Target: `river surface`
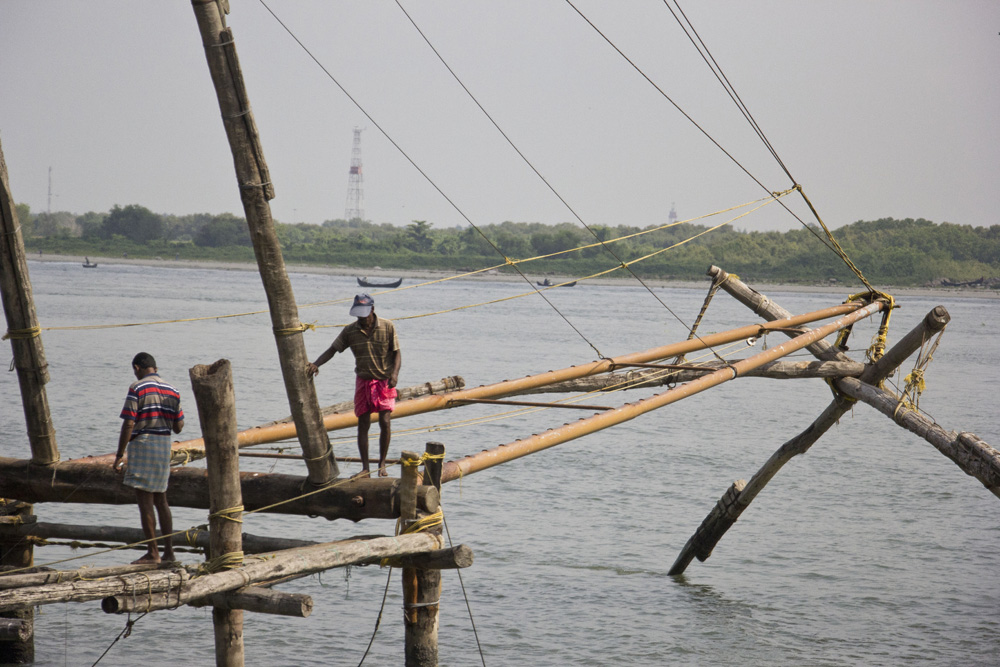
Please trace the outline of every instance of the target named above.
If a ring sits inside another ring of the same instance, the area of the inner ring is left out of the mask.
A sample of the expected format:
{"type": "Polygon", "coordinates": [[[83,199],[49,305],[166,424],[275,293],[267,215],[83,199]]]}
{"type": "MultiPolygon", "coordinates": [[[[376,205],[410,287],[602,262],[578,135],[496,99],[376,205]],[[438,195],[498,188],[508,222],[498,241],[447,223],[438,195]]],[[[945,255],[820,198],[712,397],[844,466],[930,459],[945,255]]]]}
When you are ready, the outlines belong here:
{"type": "MultiPolygon", "coordinates": [[[[996,665],[1000,659],[1000,515],[997,498],[921,439],[861,403],[804,455],[795,458],[774,478],[704,563],[694,561],[681,578],[666,575],[681,548],[732,481],[751,476],[781,444],[805,428],[831,400],[830,389],[819,380],[740,379],[616,427],[445,485],[442,499],[451,539],[472,547],[476,563],[461,573],[445,571],[440,633],[441,665],[996,665]]],[[[44,331],[43,337],[52,380],[47,387],[62,459],[114,452],[133,353],[152,352],[165,379],[179,386],[188,415],[184,436],[199,436],[197,413],[186,372],[195,364],[231,359],[240,428],[284,417],[289,412],[268,314],[220,319],[216,316],[267,310],[263,288],[256,272],[113,265],[86,270],[76,263],[30,262],[39,321],[44,328],[212,317],[201,321],[106,329],[44,331]]],[[[645,349],[683,339],[707,290],[640,287],[579,286],[546,291],[552,306],[536,296],[424,317],[408,318],[528,292],[525,283],[455,281],[375,296],[377,313],[396,321],[403,350],[402,387],[457,374],[474,386],[645,349]]],[[[891,346],[936,305],[944,305],[953,317],[929,366],[920,407],[948,430],[969,430],[999,446],[1000,301],[948,294],[903,299],[892,316],[891,346]]],[[[330,571],[283,585],[280,590],[311,594],[316,608],[307,620],[246,614],[247,665],[358,665],[375,628],[389,571],[373,566],[330,571]]],[[[393,456],[403,449],[422,451],[426,440],[443,441],[452,459],[591,414],[576,410],[540,410],[512,416],[496,406],[472,406],[394,421],[393,456]]],[[[146,616],[107,652],[100,665],[208,665],[214,662],[211,612],[185,607],[146,616]]],[[[92,665],[125,628],[126,616],[107,615],[95,602],[42,606],[36,618],[37,665],[92,665]]],[[[298,303],[343,302],[300,308],[300,319],[320,325],[347,324],[349,300],[359,289],[351,277],[291,273],[298,303]]],[[[245,532],[322,541],[394,530],[390,521],[355,524],[302,517],[246,516],[245,532]]],[[[399,572],[393,572],[380,628],[365,665],[399,665],[404,662],[399,572]]],[[[0,384],[0,454],[26,458],[28,451],[15,373],[5,373],[0,384]]],[[[135,506],[36,505],[40,521],[139,526],[135,506]]],[[[321,405],[347,400],[353,392],[353,363],[336,356],[315,379],[321,405]]],[[[712,303],[701,332],[721,331],[756,321],[749,311],[721,292],[712,303]]],[[[775,290],[766,294],[795,314],[835,305],[845,296],[775,290]]],[[[241,469],[305,474],[299,461],[242,458],[241,469]]],[[[317,357],[339,330],[331,326],[304,333],[309,358],[317,357]]],[[[92,552],[56,546],[35,549],[37,565],[92,552]]],[[[104,553],[58,567],[125,563],[140,552],[104,553]]],[[[653,393],[643,390],[589,397],[586,404],[621,405],[653,393]]],[[[206,512],[175,507],[175,530],[207,522],[206,512]]],[[[878,323],[856,325],[851,352],[859,359],[878,323]]],[[[337,455],[357,455],[351,432],[332,433],[337,455]]],[[[739,359],[761,349],[755,349],[718,349],[739,359]]],[[[182,562],[196,564],[201,556],[183,552],[182,562]]]]}

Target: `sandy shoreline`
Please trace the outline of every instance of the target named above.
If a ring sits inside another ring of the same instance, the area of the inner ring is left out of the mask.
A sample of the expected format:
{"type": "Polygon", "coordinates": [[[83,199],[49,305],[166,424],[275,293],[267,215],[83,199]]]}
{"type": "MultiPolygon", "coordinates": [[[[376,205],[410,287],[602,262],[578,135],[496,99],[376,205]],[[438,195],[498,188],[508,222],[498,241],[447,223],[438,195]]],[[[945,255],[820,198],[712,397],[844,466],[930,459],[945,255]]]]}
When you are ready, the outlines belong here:
{"type": "MultiPolygon", "coordinates": [[[[458,275],[459,272],[441,270],[361,268],[334,266],[303,265],[288,263],[285,267],[289,273],[303,273],[327,275],[371,277],[375,279],[403,277],[408,280],[436,280],[458,275]]],[[[90,256],[90,261],[98,264],[119,265],[154,266],[158,267],[239,271],[257,271],[257,264],[248,262],[229,262],[200,260],[131,258],[90,256]]],[[[895,297],[916,296],[965,297],[995,299],[1000,299],[1000,290],[976,288],[908,287],[885,288],[895,297]]],[[[751,282],[751,286],[761,291],[826,293],[841,294],[852,289],[844,284],[788,284],[751,282]]],[[[678,288],[707,289],[709,281],[707,275],[704,281],[693,281],[646,279],[645,283],[651,287],[663,288],[667,287],[678,288]]],[[[85,256],[47,254],[41,256],[29,254],[26,259],[30,262],[62,262],[83,264],[85,256]]],[[[585,284],[609,286],[635,286],[635,280],[630,278],[599,278],[588,280],[585,284]]],[[[462,279],[467,280],[497,282],[509,282],[518,280],[508,274],[490,273],[481,273],[462,279]]],[[[568,276],[549,275],[550,280],[556,283],[576,279],[568,276]]]]}

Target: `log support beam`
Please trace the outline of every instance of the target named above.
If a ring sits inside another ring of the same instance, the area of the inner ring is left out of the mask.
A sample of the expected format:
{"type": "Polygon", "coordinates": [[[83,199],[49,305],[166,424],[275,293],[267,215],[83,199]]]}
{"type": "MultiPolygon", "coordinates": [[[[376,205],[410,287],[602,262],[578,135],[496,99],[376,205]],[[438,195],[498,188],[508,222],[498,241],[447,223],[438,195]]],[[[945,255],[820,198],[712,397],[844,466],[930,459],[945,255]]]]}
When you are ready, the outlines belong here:
{"type": "MultiPolygon", "coordinates": [[[[695,557],[704,562],[728,530],[758,494],[788,460],[806,451],[853,406],[853,401],[838,396],[806,430],[782,445],[747,483],[737,482],[709,514],[683,548],[668,573],[680,576],[695,557]]],[[[901,363],[920,348],[925,341],[942,330],[951,319],[946,309],[939,306],[928,313],[919,325],[912,330],[875,363],[867,367],[859,378],[843,378],[835,381],[837,386],[844,394],[853,395],[852,390],[887,394],[876,386],[892,374],[901,363]]],[[[963,448],[943,442],[939,449],[953,452],[967,464],[959,463],[968,474],[976,476],[996,495],[1000,480],[1000,455],[987,445],[963,448]]],[[[783,316],[785,311],[765,297],[730,278],[723,286],[729,285],[731,293],[762,316],[773,319],[783,316]]],[[[830,346],[808,348],[817,356],[831,358],[841,353],[830,346]]],[[[960,437],[952,433],[953,438],[942,438],[956,444],[960,437]]],[[[717,276],[717,272],[725,273],[713,266],[709,275],[717,276]]],[[[911,412],[913,422],[920,416],[911,412]]],[[[892,404],[894,411],[898,401],[892,404]]]]}
{"type": "MultiPolygon", "coordinates": [[[[276,513],[321,516],[328,519],[342,518],[356,521],[375,518],[394,519],[399,517],[398,479],[340,479],[322,491],[312,490],[307,478],[301,476],[243,472],[240,477],[245,509],[252,510],[262,508],[282,500],[293,499],[265,511],[276,513]]],[[[69,502],[115,504],[134,504],[134,492],[121,484],[120,479],[102,457],[77,459],[43,467],[32,465],[31,460],[0,458],[0,497],[15,498],[30,502],[69,502]]],[[[207,470],[179,467],[172,469],[167,496],[170,506],[208,509],[207,470]]],[[[439,506],[439,496],[433,487],[423,486],[418,489],[418,504],[423,511],[435,512],[439,506]]]]}

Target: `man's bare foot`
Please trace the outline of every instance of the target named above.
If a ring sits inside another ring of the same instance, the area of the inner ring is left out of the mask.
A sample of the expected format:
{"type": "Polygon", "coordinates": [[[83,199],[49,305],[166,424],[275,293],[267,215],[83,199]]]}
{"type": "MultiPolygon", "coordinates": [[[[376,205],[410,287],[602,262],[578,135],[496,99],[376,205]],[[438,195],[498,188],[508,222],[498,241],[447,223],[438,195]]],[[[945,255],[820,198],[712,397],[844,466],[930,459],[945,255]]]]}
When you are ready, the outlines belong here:
{"type": "Polygon", "coordinates": [[[370,478],[370,470],[365,469],[351,476],[352,479],[365,478],[370,478]]]}
{"type": "Polygon", "coordinates": [[[132,562],[132,564],[160,563],[161,560],[158,554],[151,554],[147,553],[147,554],[140,558],[132,562]]]}
{"type": "Polygon", "coordinates": [[[388,471],[383,467],[379,468],[378,475],[380,477],[388,477],[389,475],[388,471]]]}
{"type": "Polygon", "coordinates": [[[177,559],[173,551],[169,551],[165,550],[162,558],[162,562],[177,562],[177,559]]]}

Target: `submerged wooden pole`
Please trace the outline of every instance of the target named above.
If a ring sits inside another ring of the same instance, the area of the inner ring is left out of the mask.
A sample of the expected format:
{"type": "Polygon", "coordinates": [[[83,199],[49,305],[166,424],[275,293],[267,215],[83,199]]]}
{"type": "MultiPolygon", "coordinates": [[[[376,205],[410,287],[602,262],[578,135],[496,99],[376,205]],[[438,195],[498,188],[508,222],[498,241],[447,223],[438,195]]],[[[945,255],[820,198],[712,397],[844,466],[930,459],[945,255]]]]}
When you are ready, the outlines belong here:
{"type": "Polygon", "coordinates": [[[298,310],[275,230],[268,201],[275,196],[245,88],[236,52],[232,30],[226,27],[220,3],[213,0],[191,0],[205,49],[207,61],[232,153],[242,201],[263,285],[266,293],[285,386],[299,441],[306,456],[309,483],[318,488],[338,476],[338,470],[327,434],[321,427],[321,414],[313,383],[305,371],[309,361],[302,336],[305,329],[298,317],[298,310]]]}
{"type": "Polygon", "coordinates": [[[30,279],[25,254],[22,234],[8,180],[7,168],[0,145],[0,292],[8,330],[3,338],[10,339],[21,395],[33,463],[44,466],[56,462],[60,458],[45,388],[49,375],[34,304],[30,279]]]}
{"type": "MultiPolygon", "coordinates": [[[[237,432],[234,393],[229,360],[219,360],[210,366],[198,365],[190,369],[190,377],[197,405],[202,433],[205,440],[210,500],[209,528],[211,549],[208,564],[210,570],[232,569],[243,564],[241,529],[243,509],[238,467],[239,461],[236,437],[237,432]]],[[[240,667],[244,665],[243,610],[213,606],[216,666],[221,667],[240,667]]]]}
{"type": "Polygon", "coordinates": [[[881,301],[863,307],[855,306],[853,311],[831,323],[809,331],[758,354],[657,395],[553,429],[454,461],[446,462],[442,474],[442,482],[447,482],[627,421],[733,379],[748,370],[808,346],[834,332],[880,311],[885,306],[881,301]]]}
{"type": "MultiPolygon", "coordinates": [[[[34,622],[34,611],[32,607],[26,606],[20,608],[0,609],[0,617],[11,629],[6,639],[0,642],[0,664],[5,665],[30,664],[34,662],[35,652],[33,632],[34,622]]],[[[19,569],[30,568],[33,563],[33,548],[31,542],[21,537],[0,535],[0,566],[4,569],[19,569]]],[[[0,515],[25,519],[32,516],[32,505],[13,501],[0,501],[0,515]]]]}
{"type": "MultiPolygon", "coordinates": [[[[681,575],[696,556],[701,561],[706,560],[724,535],[763,488],[791,458],[804,453],[852,407],[854,403],[837,396],[833,401],[804,431],[782,445],[747,483],[740,484],[736,497],[730,497],[729,492],[709,514],[682,549],[668,573],[672,575],[681,575]]],[[[921,322],[874,364],[868,367],[861,376],[861,383],[878,384],[891,375],[900,364],[921,346],[924,341],[944,328],[950,319],[946,309],[938,305],[921,322]]]]}

